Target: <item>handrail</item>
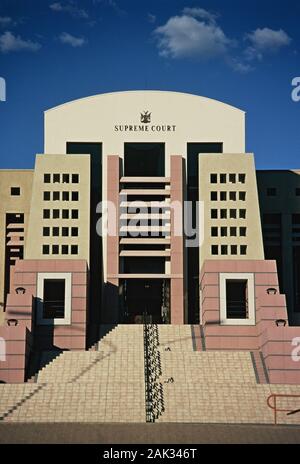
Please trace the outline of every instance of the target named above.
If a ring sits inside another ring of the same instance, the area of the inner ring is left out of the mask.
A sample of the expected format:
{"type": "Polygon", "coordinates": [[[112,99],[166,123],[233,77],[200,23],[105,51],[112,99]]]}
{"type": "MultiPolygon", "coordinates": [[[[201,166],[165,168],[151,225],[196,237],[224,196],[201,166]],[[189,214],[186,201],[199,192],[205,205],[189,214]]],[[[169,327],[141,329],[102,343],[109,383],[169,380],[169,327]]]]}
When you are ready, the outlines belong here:
{"type": "Polygon", "coordinates": [[[277,406],[277,398],[283,397],[288,398],[300,398],[300,394],[271,394],[267,399],[267,404],[270,408],[274,410],[274,425],[277,425],[277,412],[287,412],[287,416],[288,415],[294,414],[300,412],[300,408],[295,410],[291,409],[287,409],[283,408],[279,409],[277,406]],[[270,402],[272,397],[273,399],[274,397],[274,402],[273,406],[270,402]]]}

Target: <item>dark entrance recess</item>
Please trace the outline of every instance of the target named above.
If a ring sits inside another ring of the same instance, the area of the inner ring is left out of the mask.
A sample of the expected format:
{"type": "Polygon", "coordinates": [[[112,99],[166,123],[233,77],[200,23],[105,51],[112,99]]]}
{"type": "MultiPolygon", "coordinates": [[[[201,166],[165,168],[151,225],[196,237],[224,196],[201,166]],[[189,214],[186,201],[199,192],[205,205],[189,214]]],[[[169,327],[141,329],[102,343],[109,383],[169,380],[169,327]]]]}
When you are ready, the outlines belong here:
{"type": "Polygon", "coordinates": [[[90,311],[89,316],[89,323],[90,333],[88,334],[89,344],[93,344],[97,339],[98,326],[101,321],[101,292],[103,279],[102,268],[102,237],[97,234],[96,229],[96,224],[99,218],[96,214],[96,208],[98,204],[102,199],[102,143],[94,142],[67,142],[66,150],[68,154],[91,154],[91,197],[90,206],[91,210],[90,221],[90,258],[89,307],[90,311]]]}
{"type": "Polygon", "coordinates": [[[164,143],[124,143],[124,176],[133,177],[137,176],[140,177],[165,177],[165,147],[164,143]]]}
{"type": "Polygon", "coordinates": [[[65,279],[44,279],[43,304],[43,318],[46,319],[64,318],[65,312],[65,279]]]}
{"type": "Polygon", "coordinates": [[[226,280],[226,303],[227,319],[246,319],[248,316],[247,290],[247,280],[226,280]]]}
{"type": "MultiPolygon", "coordinates": [[[[223,143],[219,142],[211,143],[200,142],[198,143],[187,143],[187,199],[192,202],[192,218],[193,228],[200,227],[196,222],[196,203],[199,198],[199,190],[198,157],[199,153],[223,153],[223,143]]],[[[199,266],[199,246],[187,248],[187,258],[188,262],[187,273],[188,301],[188,322],[191,324],[195,324],[199,323],[199,275],[200,271],[199,266]]]]}
{"type": "Polygon", "coordinates": [[[126,279],[121,282],[121,293],[122,299],[120,307],[121,307],[123,323],[159,323],[169,323],[169,281],[166,279],[126,279]]]}

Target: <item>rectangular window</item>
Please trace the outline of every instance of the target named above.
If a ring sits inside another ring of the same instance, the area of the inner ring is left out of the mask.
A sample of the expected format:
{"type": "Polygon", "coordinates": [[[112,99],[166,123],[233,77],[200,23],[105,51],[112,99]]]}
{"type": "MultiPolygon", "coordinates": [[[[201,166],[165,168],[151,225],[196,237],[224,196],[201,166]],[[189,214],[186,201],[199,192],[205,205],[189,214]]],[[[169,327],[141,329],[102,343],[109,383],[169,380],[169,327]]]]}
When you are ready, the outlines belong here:
{"type": "Polygon", "coordinates": [[[62,177],[62,182],[65,183],[69,183],[69,178],[70,178],[69,174],[63,174],[62,177]]]}
{"type": "Polygon", "coordinates": [[[240,227],[239,230],[239,235],[242,236],[246,236],[246,227],[240,227]]]}
{"type": "Polygon", "coordinates": [[[236,174],[234,173],[230,173],[229,176],[229,182],[232,183],[236,183],[236,174]]]}
{"type": "Polygon", "coordinates": [[[248,319],[248,312],[247,289],[247,280],[231,280],[227,279],[226,282],[226,319],[248,319]]]}
{"type": "Polygon", "coordinates": [[[42,248],[42,254],[44,255],[48,255],[50,251],[49,246],[50,245],[43,245],[42,248]]]}
{"type": "Polygon", "coordinates": [[[62,212],[62,218],[65,219],[69,219],[69,210],[67,209],[63,209],[62,212]]]}
{"type": "Polygon", "coordinates": [[[300,196],[300,188],[296,188],[295,190],[295,194],[296,196],[300,196]]]}
{"type": "Polygon", "coordinates": [[[74,209],[72,209],[72,219],[78,219],[79,215],[79,211],[74,209]]]}
{"type": "Polygon", "coordinates": [[[46,201],[50,201],[50,191],[44,191],[43,194],[43,200],[46,201]]]}
{"type": "Polygon", "coordinates": [[[59,211],[58,209],[54,209],[52,212],[52,216],[54,220],[55,219],[59,218],[59,211]]]}
{"type": "Polygon", "coordinates": [[[236,193],[235,191],[231,191],[230,193],[229,191],[229,199],[233,201],[236,201],[236,193]]]}
{"type": "Polygon", "coordinates": [[[53,227],[52,230],[52,235],[55,236],[59,236],[59,227],[53,227]]]}
{"type": "Polygon", "coordinates": [[[79,183],[79,175],[77,174],[72,174],[72,183],[79,183]]]}
{"type": "Polygon", "coordinates": [[[51,175],[49,174],[44,174],[44,183],[50,183],[51,181],[51,175]]]}
{"type": "Polygon", "coordinates": [[[218,236],[218,228],[216,227],[211,227],[211,236],[218,236]]]}
{"type": "Polygon", "coordinates": [[[53,194],[53,201],[59,201],[60,197],[60,192],[56,191],[54,191],[53,194]]]}
{"type": "Polygon", "coordinates": [[[213,219],[217,219],[218,217],[218,210],[216,209],[211,209],[211,218],[213,219]]]}
{"type": "Polygon", "coordinates": [[[43,319],[63,319],[65,316],[65,279],[44,279],[43,300],[43,319]]]}
{"type": "Polygon", "coordinates": [[[237,255],[237,245],[231,245],[230,249],[231,247],[231,255],[237,255]]]}
{"type": "Polygon", "coordinates": [[[76,245],[71,245],[71,254],[73,255],[77,255],[78,253],[78,246],[76,245]]]}
{"type": "Polygon", "coordinates": [[[246,217],[246,209],[240,209],[239,212],[239,218],[245,219],[246,217]]]}
{"type": "Polygon", "coordinates": [[[246,192],[242,191],[240,191],[239,194],[239,200],[241,201],[245,201],[246,199],[246,192]]]}
{"type": "Polygon", "coordinates": [[[68,245],[62,245],[62,254],[68,254],[68,245]]]}
{"type": "Polygon", "coordinates": [[[217,201],[217,193],[216,191],[212,191],[210,194],[210,200],[213,201],[217,201]]]}
{"type": "Polygon", "coordinates": [[[226,174],[220,174],[220,183],[226,183],[226,174]]]}
{"type": "Polygon", "coordinates": [[[237,217],[237,213],[236,209],[230,209],[230,218],[236,219],[235,218],[237,217]]]}
{"type": "Polygon", "coordinates": [[[49,219],[50,217],[50,210],[48,209],[44,209],[43,212],[43,218],[45,219],[49,219]]]}
{"type": "Polygon", "coordinates": [[[69,192],[67,191],[63,191],[62,194],[62,200],[65,201],[69,201],[69,192]]]}
{"type": "Polygon", "coordinates": [[[60,181],[60,174],[53,174],[53,183],[59,183],[60,181]]]}
{"type": "Polygon", "coordinates": [[[237,234],[237,228],[235,227],[230,227],[230,236],[236,236],[237,234]]]}
{"type": "Polygon", "coordinates": [[[52,254],[59,254],[59,246],[57,245],[52,245],[52,254]]]}
{"type": "Polygon", "coordinates": [[[226,219],[227,217],[227,210],[225,209],[221,209],[220,212],[220,218],[222,219],[226,219]]]}
{"type": "Polygon", "coordinates": [[[43,227],[43,236],[50,236],[50,228],[48,227],[43,227]]]}
{"type": "Polygon", "coordinates": [[[226,245],[221,245],[221,254],[223,255],[227,255],[228,251],[228,246],[226,245]]]}
{"type": "Polygon", "coordinates": [[[78,227],[72,227],[71,230],[71,236],[78,236],[78,227]]]}
{"type": "Polygon", "coordinates": [[[69,234],[69,228],[67,227],[62,227],[62,236],[68,236],[69,234]]]}
{"type": "Polygon", "coordinates": [[[240,254],[242,255],[246,255],[247,253],[247,245],[240,245],[240,254]]]}
{"type": "Polygon", "coordinates": [[[211,248],[211,254],[214,255],[218,255],[218,245],[212,245],[211,248]]]}
{"type": "Polygon", "coordinates": [[[221,227],[221,235],[222,237],[227,236],[227,227],[221,227]]]}
{"type": "Polygon", "coordinates": [[[20,196],[20,187],[11,187],[11,196],[20,196]]]}
{"type": "Polygon", "coordinates": [[[226,201],[227,199],[227,192],[223,191],[221,192],[220,193],[220,200],[222,201],[226,201]]]}
{"type": "Polygon", "coordinates": [[[72,195],[72,201],[78,201],[79,199],[79,192],[75,191],[75,193],[73,190],[72,195]]]}
{"type": "Polygon", "coordinates": [[[243,173],[238,175],[238,179],[239,183],[245,183],[246,175],[243,173]]]}
{"type": "Polygon", "coordinates": [[[214,174],[210,174],[210,183],[217,183],[217,174],[213,173],[214,174]]]}

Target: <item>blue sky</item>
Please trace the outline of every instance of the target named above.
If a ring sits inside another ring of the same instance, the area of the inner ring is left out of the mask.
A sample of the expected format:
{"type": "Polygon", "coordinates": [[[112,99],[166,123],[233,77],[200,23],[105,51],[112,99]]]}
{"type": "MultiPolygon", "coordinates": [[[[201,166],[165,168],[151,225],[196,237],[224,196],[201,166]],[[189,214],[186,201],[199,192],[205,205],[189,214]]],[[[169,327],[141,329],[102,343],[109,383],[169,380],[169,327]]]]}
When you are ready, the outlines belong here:
{"type": "Polygon", "coordinates": [[[300,2],[293,0],[221,0],[198,1],[194,0],[60,0],[0,0],[0,74],[7,82],[7,100],[0,103],[0,168],[33,168],[35,154],[43,152],[43,111],[64,102],[94,94],[119,90],[148,89],[171,90],[198,94],[229,103],[246,111],[247,151],[255,152],[257,169],[279,169],[300,168],[300,102],[294,102],[291,97],[293,77],[300,76],[300,2]]]}

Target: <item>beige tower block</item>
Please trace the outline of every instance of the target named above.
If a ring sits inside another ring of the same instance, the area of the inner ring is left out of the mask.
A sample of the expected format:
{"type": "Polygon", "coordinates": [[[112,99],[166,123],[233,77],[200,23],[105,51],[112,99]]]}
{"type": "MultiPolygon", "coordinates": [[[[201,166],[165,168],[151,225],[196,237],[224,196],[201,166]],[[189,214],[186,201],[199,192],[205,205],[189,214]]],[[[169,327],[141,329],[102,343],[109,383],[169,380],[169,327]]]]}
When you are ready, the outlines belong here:
{"type": "Polygon", "coordinates": [[[28,238],[25,255],[25,259],[84,259],[89,263],[90,209],[90,155],[60,155],[44,154],[36,156],[36,160],[33,180],[32,197],[28,230],[28,238]]]}
{"type": "Polygon", "coordinates": [[[200,240],[200,268],[206,259],[239,259],[264,259],[263,245],[257,187],[254,160],[253,154],[229,154],[199,154],[199,202],[200,220],[202,224],[202,236],[200,240]]]}

